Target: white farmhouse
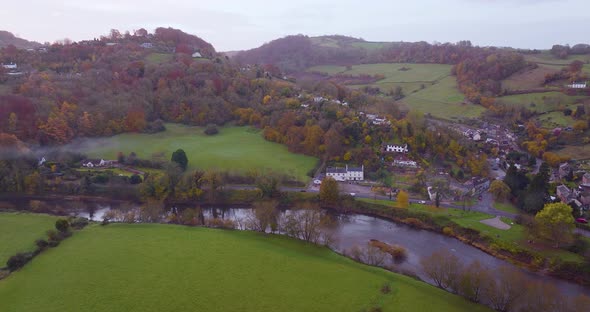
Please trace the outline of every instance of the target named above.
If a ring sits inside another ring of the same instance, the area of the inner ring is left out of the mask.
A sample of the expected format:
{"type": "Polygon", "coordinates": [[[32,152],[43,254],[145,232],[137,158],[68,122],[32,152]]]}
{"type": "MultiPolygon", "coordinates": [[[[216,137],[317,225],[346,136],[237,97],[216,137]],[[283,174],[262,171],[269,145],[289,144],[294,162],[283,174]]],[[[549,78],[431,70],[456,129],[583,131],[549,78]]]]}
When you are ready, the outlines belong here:
{"type": "Polygon", "coordinates": [[[193,58],[202,58],[202,56],[200,52],[194,52],[192,55],[193,58]]]}
{"type": "Polygon", "coordinates": [[[587,87],[587,83],[585,82],[575,82],[567,86],[570,88],[575,89],[585,89],[587,87]]]}
{"type": "Polygon", "coordinates": [[[12,63],[8,64],[2,64],[2,66],[3,68],[12,70],[13,69],[17,69],[17,67],[18,67],[16,63],[12,63]]]}
{"type": "Polygon", "coordinates": [[[349,168],[347,164],[345,168],[339,167],[328,167],[326,170],[326,176],[334,178],[337,181],[360,181],[364,180],[364,166],[358,167],[350,167],[349,168]]]}
{"type": "Polygon", "coordinates": [[[408,153],[408,148],[407,144],[403,146],[399,145],[386,144],[386,152],[403,153],[408,153]]]}

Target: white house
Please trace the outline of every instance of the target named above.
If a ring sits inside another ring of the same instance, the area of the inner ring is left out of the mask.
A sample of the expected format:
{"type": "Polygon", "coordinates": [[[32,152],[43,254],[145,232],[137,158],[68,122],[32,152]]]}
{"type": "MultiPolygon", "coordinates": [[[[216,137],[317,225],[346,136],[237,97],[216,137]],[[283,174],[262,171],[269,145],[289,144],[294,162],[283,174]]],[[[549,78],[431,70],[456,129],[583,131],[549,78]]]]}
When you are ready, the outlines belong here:
{"type": "Polygon", "coordinates": [[[18,67],[16,63],[12,63],[8,64],[2,64],[2,67],[6,69],[17,69],[17,67],[18,67]]]}
{"type": "Polygon", "coordinates": [[[193,58],[202,58],[202,56],[200,52],[194,52],[192,55],[193,58]]]}
{"type": "Polygon", "coordinates": [[[140,45],[143,48],[149,49],[153,48],[153,44],[150,42],[145,42],[140,45]]]}
{"type": "Polygon", "coordinates": [[[472,139],[474,140],[472,141],[481,141],[482,139],[482,138],[479,132],[475,132],[472,139]]]}
{"type": "Polygon", "coordinates": [[[358,167],[350,167],[349,168],[347,164],[345,168],[339,167],[328,167],[326,170],[326,176],[334,178],[337,181],[360,181],[364,180],[364,166],[358,167]]]}
{"type": "Polygon", "coordinates": [[[387,144],[386,147],[386,152],[403,153],[408,153],[408,148],[407,144],[403,146],[399,145],[393,145],[387,144]]]}
{"type": "Polygon", "coordinates": [[[416,161],[408,160],[394,160],[393,165],[397,167],[398,167],[417,168],[418,166],[416,161]]]}
{"type": "Polygon", "coordinates": [[[583,89],[587,87],[587,83],[585,82],[575,82],[567,86],[570,88],[575,89],[583,89]]]}

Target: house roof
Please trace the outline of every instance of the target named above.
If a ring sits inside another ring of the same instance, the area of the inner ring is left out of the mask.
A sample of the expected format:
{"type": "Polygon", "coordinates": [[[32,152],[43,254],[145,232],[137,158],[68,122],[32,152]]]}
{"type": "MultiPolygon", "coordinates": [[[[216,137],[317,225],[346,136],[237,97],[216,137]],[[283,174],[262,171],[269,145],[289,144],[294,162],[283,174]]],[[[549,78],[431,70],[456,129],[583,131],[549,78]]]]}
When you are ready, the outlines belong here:
{"type": "Polygon", "coordinates": [[[348,167],[348,171],[361,172],[363,171],[363,168],[361,167],[348,167]]]}
{"type": "Polygon", "coordinates": [[[329,167],[327,168],[326,169],[326,173],[345,173],[347,172],[345,168],[339,167],[329,167]]]}
{"type": "Polygon", "coordinates": [[[561,194],[569,194],[571,192],[569,188],[566,186],[562,184],[562,185],[557,186],[556,191],[560,193],[561,194]]]}

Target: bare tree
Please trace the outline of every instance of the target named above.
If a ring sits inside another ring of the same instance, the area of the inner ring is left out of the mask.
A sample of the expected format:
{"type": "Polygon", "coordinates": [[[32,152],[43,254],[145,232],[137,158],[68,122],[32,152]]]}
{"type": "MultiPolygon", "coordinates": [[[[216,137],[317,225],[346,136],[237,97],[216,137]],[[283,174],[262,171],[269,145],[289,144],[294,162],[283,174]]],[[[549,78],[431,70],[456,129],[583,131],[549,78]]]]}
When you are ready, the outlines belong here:
{"type": "Polygon", "coordinates": [[[484,289],[485,297],[489,300],[492,307],[493,308],[499,311],[508,311],[513,308],[516,303],[526,292],[526,279],[523,273],[516,269],[505,266],[496,271],[496,279],[490,279],[489,282],[484,289]]]}
{"type": "Polygon", "coordinates": [[[285,214],[281,221],[281,229],[286,235],[317,244],[322,243],[327,244],[331,244],[331,238],[324,229],[331,223],[331,219],[322,212],[317,205],[306,203],[300,210],[290,211],[289,213],[285,214]]]}
{"type": "Polygon", "coordinates": [[[421,259],[421,264],[425,272],[435,283],[440,288],[456,291],[457,287],[459,273],[462,267],[462,266],[457,257],[453,254],[446,250],[438,250],[429,257],[421,259]]]}
{"type": "Polygon", "coordinates": [[[276,228],[272,225],[277,223],[278,214],[277,207],[279,202],[272,200],[274,201],[262,201],[254,203],[254,208],[246,217],[245,222],[245,226],[247,229],[261,232],[265,232],[269,227],[274,228],[276,228]]]}
{"type": "Polygon", "coordinates": [[[520,312],[552,311],[556,312],[559,311],[566,311],[567,307],[567,303],[563,298],[560,291],[556,286],[542,282],[534,282],[534,283],[527,285],[527,290],[525,295],[519,300],[520,312]]]}
{"type": "Polygon", "coordinates": [[[457,292],[464,297],[472,301],[477,302],[481,301],[481,295],[486,284],[488,284],[493,277],[491,273],[487,268],[483,267],[479,261],[476,260],[470,264],[460,275],[457,286],[457,292]]]}

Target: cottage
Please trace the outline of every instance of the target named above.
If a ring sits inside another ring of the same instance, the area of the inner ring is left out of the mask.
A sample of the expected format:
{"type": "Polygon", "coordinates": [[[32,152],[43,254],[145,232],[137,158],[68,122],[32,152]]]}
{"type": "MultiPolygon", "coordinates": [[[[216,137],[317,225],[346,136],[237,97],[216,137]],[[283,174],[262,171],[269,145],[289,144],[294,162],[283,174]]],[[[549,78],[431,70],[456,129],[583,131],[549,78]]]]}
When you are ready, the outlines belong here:
{"type": "Polygon", "coordinates": [[[570,174],[571,170],[570,165],[567,163],[564,163],[560,164],[558,171],[559,178],[563,180],[564,179],[570,174]]]}
{"type": "Polygon", "coordinates": [[[586,173],[583,175],[582,182],[584,184],[590,185],[590,173],[586,173]]]}
{"type": "Polygon", "coordinates": [[[140,45],[143,48],[149,49],[153,48],[153,44],[150,42],[145,42],[140,45]]]}
{"type": "Polygon", "coordinates": [[[566,186],[562,184],[562,185],[557,186],[556,190],[556,194],[559,199],[564,203],[568,203],[570,200],[572,193],[572,191],[566,186]]]}
{"type": "Polygon", "coordinates": [[[394,159],[393,165],[397,167],[413,168],[417,168],[418,166],[416,161],[396,159],[395,161],[394,159]]]}
{"type": "Polygon", "coordinates": [[[585,89],[587,87],[587,83],[585,82],[575,82],[569,85],[568,84],[568,88],[575,89],[585,89]]]}
{"type": "Polygon", "coordinates": [[[387,152],[402,153],[408,153],[408,145],[406,144],[403,146],[399,145],[387,144],[386,147],[385,151],[387,152]]]}
{"type": "Polygon", "coordinates": [[[350,167],[349,168],[347,164],[345,168],[339,167],[328,167],[326,170],[326,176],[334,178],[337,181],[360,181],[364,180],[364,166],[358,167],[350,167]]]}
{"type": "Polygon", "coordinates": [[[202,56],[200,52],[194,52],[192,55],[193,58],[202,58],[202,56]]]}
{"type": "Polygon", "coordinates": [[[12,63],[8,64],[2,64],[2,67],[5,69],[14,70],[18,68],[17,64],[15,63],[12,63]]]}

